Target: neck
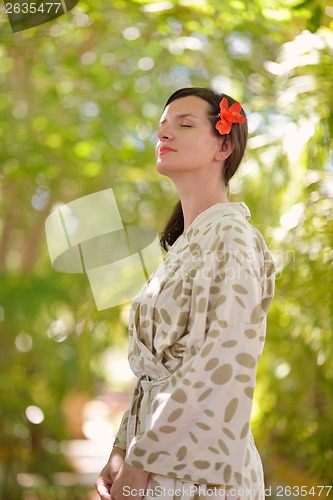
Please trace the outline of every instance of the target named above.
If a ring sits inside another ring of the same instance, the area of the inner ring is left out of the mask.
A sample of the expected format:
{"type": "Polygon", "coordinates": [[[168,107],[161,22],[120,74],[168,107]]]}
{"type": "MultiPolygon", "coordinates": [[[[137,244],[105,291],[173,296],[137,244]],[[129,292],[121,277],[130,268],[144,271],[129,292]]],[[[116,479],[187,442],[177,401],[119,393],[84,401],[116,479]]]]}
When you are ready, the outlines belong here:
{"type": "Polygon", "coordinates": [[[179,193],[184,217],[184,232],[186,230],[198,215],[210,207],[218,203],[225,203],[229,201],[225,186],[219,183],[219,185],[211,186],[204,189],[199,185],[195,191],[192,187],[188,192],[183,192],[179,193]]]}

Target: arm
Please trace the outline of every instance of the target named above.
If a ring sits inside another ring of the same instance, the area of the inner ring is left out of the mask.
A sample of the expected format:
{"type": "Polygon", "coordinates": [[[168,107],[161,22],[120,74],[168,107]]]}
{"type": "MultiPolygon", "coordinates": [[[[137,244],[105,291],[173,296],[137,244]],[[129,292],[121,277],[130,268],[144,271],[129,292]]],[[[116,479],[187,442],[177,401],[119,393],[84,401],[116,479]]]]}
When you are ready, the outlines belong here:
{"type": "Polygon", "coordinates": [[[126,442],[127,428],[129,413],[129,409],[124,413],[121,421],[119,427],[113,446],[121,449],[122,450],[126,451],[126,442]]]}

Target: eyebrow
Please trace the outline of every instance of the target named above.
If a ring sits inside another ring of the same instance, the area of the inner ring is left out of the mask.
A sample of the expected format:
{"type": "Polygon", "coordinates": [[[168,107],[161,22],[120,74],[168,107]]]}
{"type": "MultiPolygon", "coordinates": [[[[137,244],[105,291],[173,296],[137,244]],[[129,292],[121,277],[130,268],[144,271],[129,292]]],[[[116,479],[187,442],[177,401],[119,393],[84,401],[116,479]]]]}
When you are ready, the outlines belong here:
{"type": "MultiPolygon", "coordinates": [[[[189,113],[184,113],[178,114],[174,117],[177,119],[182,118],[184,118],[190,117],[198,119],[198,117],[192,113],[191,113],[187,112],[189,113]]],[[[164,123],[167,120],[165,119],[164,119],[160,121],[160,124],[164,123]]]]}

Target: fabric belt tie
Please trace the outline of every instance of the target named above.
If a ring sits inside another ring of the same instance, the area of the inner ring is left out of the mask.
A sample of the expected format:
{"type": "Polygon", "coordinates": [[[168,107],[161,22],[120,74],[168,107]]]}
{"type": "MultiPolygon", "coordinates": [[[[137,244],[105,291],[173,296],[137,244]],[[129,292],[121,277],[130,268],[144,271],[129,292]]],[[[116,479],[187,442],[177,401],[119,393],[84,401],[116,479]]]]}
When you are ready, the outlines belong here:
{"type": "Polygon", "coordinates": [[[161,386],[170,376],[165,376],[156,380],[146,380],[142,378],[139,379],[139,392],[140,390],[138,401],[138,409],[136,417],[135,434],[138,432],[140,423],[144,423],[146,418],[147,412],[149,410],[150,402],[150,397],[152,389],[155,387],[161,386]]]}
{"type": "Polygon", "coordinates": [[[155,380],[148,380],[140,379],[140,385],[144,392],[150,392],[153,388],[154,387],[161,386],[169,377],[167,376],[163,377],[163,378],[155,380]]]}

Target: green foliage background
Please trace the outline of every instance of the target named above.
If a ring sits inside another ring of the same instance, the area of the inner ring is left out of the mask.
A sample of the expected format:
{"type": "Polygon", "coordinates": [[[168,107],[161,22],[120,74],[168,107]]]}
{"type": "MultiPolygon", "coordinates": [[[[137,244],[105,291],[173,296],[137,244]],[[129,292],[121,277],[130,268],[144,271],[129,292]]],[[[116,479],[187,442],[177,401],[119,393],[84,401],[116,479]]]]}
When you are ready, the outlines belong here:
{"type": "Polygon", "coordinates": [[[39,499],[88,498],[85,488],[76,484],[70,487],[56,485],[54,473],[71,469],[59,450],[59,441],[68,438],[62,408],[67,394],[80,391],[93,398],[99,391],[105,377],[100,360],[105,348],[126,345],[126,323],[122,319],[122,306],[97,312],[86,276],[56,273],[51,267],[44,234],[44,220],[57,205],[112,186],[124,222],[161,229],[177,197],[172,183],[156,174],[154,160],[155,129],[166,98],[176,89],[185,86],[207,86],[228,92],[243,103],[249,116],[251,132],[247,157],[232,187],[233,199],[244,200],[252,211],[252,221],[265,237],[278,263],[276,297],[269,316],[267,344],[259,368],[253,429],[265,466],[267,484],[312,485],[333,484],[333,366],[332,329],[333,155],[333,9],[329,1],[311,0],[226,0],[177,0],[159,3],[142,0],[116,0],[111,4],[97,0],[92,4],[82,1],[68,14],[36,28],[12,34],[6,14],[1,13],[0,76],[0,183],[1,187],[0,306],[0,497],[6,499],[39,499]],[[44,479],[43,486],[25,488],[16,481],[18,472],[35,474],[44,479]],[[46,418],[40,425],[30,424],[24,411],[32,404],[41,408],[46,418]],[[59,319],[65,325],[60,333],[56,327],[59,319]]]}

